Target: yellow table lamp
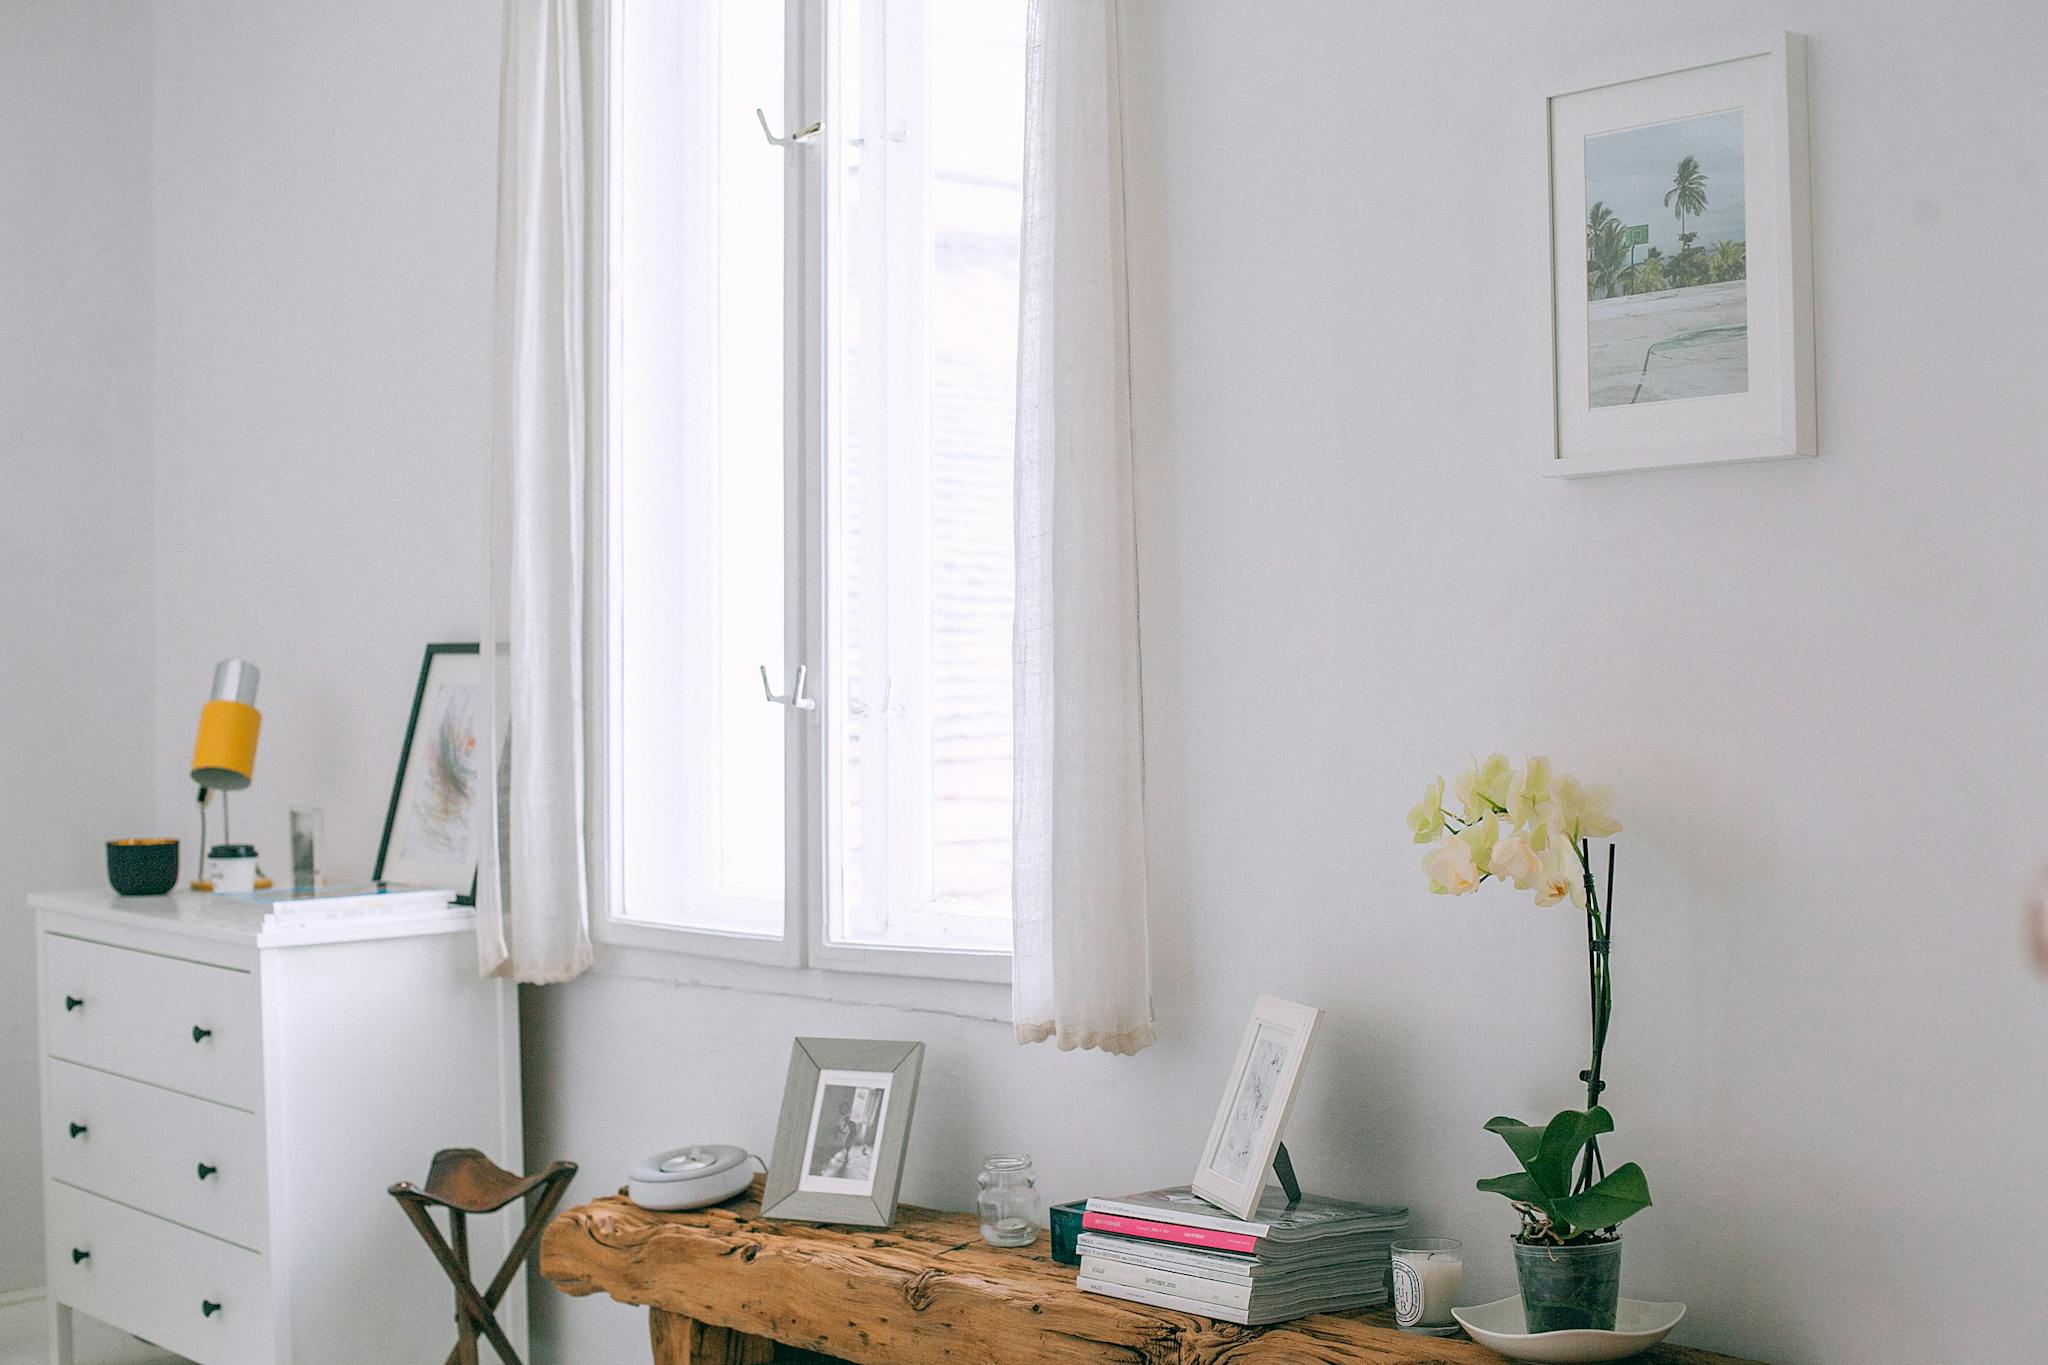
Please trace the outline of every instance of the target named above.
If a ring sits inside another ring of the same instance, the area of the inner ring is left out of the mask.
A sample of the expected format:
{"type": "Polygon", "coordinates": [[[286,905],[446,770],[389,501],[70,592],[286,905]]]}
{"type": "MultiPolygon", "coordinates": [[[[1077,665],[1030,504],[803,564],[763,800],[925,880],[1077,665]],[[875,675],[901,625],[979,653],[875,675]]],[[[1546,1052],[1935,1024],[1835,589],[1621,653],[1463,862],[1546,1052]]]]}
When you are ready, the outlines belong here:
{"type": "MultiPolygon", "coordinates": [[[[246,789],[252,781],[261,717],[254,704],[260,671],[252,662],[230,658],[216,665],[210,697],[202,709],[190,770],[191,777],[199,786],[198,800],[201,820],[200,875],[191,885],[194,890],[211,891],[214,886],[206,874],[207,847],[205,805],[212,790],[222,791],[223,825],[223,851],[232,847],[226,793],[246,789]]],[[[258,877],[257,886],[268,886],[268,880],[258,877]]]]}

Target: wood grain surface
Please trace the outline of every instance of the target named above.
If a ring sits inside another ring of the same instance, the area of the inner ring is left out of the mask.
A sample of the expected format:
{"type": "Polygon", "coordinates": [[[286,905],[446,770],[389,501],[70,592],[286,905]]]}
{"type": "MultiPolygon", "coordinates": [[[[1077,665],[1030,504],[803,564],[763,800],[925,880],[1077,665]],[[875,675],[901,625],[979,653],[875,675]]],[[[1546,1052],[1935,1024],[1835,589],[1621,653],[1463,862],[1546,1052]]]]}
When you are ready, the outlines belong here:
{"type": "MultiPolygon", "coordinates": [[[[615,1195],[569,1210],[554,1220],[542,1237],[541,1272],[569,1295],[601,1294],[656,1310],[650,1328],[659,1365],[710,1362],[752,1365],[769,1357],[753,1338],[864,1365],[916,1362],[1191,1365],[1495,1365],[1503,1358],[1469,1340],[1410,1336],[1393,1328],[1390,1310],[1310,1317],[1269,1327],[1245,1327],[1087,1293],[1076,1287],[1074,1269],[1051,1262],[1043,1233],[1031,1248],[994,1248],[981,1241],[974,1216],[902,1206],[891,1229],[865,1229],[761,1219],[759,1180],[750,1192],[719,1207],[680,1213],[648,1212],[615,1195]]],[[[1644,1365],[1726,1365],[1732,1358],[1667,1344],[1635,1358],[1644,1365]]]]}

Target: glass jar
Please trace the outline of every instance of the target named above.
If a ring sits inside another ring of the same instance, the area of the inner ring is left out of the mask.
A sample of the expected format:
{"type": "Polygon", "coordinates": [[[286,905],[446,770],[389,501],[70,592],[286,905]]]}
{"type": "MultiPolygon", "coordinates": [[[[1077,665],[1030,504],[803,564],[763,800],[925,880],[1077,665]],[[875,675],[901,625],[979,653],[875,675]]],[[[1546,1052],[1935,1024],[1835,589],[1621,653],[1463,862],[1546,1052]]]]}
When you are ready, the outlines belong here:
{"type": "Polygon", "coordinates": [[[981,1236],[992,1245],[1010,1247],[1028,1246],[1036,1240],[1042,1204],[1030,1155],[992,1155],[985,1159],[978,1180],[979,1190],[977,1201],[981,1236]]]}

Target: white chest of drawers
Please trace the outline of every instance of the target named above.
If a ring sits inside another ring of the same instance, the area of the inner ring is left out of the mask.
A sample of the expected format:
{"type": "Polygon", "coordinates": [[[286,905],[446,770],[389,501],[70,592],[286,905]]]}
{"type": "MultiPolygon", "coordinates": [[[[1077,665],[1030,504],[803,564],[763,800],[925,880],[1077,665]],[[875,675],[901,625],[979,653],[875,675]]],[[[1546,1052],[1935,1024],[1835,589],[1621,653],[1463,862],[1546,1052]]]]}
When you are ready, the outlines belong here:
{"type": "MultiPolygon", "coordinates": [[[[71,1313],[83,1312],[203,1365],[322,1365],[443,1360],[455,1339],[452,1291],[385,1189],[399,1179],[419,1180],[437,1148],[477,1146],[508,1169],[522,1169],[516,1000],[508,983],[477,978],[471,913],[458,907],[413,916],[308,921],[205,895],[124,900],[103,892],[31,896],[38,927],[46,1256],[53,1361],[71,1365],[71,1313]]],[[[472,1221],[473,1260],[495,1266],[517,1232],[513,1215],[472,1221]]],[[[499,1318],[523,1353],[526,1335],[523,1287],[515,1283],[499,1318]]]]}

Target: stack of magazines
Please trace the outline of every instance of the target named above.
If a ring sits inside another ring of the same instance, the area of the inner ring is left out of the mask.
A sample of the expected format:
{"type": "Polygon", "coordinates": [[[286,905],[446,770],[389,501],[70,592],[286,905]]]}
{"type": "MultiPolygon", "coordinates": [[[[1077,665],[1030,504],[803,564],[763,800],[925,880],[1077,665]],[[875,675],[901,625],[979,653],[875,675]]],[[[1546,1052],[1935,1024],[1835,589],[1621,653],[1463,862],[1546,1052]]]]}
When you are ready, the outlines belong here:
{"type": "Polygon", "coordinates": [[[1250,1219],[1238,1219],[1181,1186],[1113,1199],[1089,1199],[1077,1245],[1082,1256],[1078,1284],[1083,1290],[1241,1324],[1264,1325],[1311,1314],[1382,1306],[1390,1295],[1390,1245],[1406,1226],[1407,1208],[1372,1206],[1312,1196],[1290,1205],[1281,1191],[1270,1187],[1250,1219]]]}

